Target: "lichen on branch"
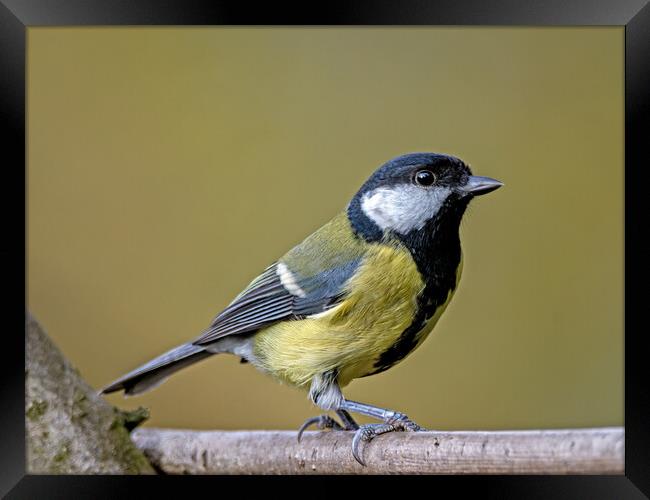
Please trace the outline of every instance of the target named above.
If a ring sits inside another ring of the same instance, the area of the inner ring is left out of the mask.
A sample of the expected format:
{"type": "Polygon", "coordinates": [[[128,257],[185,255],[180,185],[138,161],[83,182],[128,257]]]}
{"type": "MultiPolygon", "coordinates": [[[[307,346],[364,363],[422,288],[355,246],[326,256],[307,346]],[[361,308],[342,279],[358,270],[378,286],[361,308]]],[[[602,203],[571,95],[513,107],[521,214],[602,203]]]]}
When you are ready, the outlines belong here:
{"type": "Polygon", "coordinates": [[[142,452],[135,447],[130,437],[130,431],[149,417],[145,409],[126,412],[112,406],[97,394],[81,377],[80,372],[69,363],[31,314],[27,312],[26,323],[26,391],[25,408],[27,439],[27,467],[29,473],[98,474],[153,474],[154,470],[142,452]]]}

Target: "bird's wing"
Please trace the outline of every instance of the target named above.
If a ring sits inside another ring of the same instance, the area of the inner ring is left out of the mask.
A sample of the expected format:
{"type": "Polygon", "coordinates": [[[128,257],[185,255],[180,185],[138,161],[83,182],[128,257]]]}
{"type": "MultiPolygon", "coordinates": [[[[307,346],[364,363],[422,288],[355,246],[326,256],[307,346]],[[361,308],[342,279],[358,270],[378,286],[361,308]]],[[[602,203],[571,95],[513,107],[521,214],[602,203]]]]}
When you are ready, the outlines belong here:
{"type": "Polygon", "coordinates": [[[357,269],[362,259],[365,248],[356,238],[348,226],[347,217],[338,216],[309,237],[268,268],[248,285],[224,310],[215,317],[211,324],[192,344],[205,345],[228,335],[252,332],[279,321],[298,319],[327,310],[340,302],[344,294],[344,285],[357,269]]]}

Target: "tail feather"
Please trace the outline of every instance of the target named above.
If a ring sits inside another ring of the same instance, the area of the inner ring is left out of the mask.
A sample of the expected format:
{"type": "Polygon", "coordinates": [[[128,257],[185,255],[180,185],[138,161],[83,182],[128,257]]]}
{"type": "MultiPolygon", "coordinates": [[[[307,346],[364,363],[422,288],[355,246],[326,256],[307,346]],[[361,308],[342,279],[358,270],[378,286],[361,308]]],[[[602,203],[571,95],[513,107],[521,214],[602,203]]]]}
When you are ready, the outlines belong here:
{"type": "Polygon", "coordinates": [[[167,352],[121,377],[101,390],[99,394],[105,394],[115,392],[123,389],[126,395],[136,395],[152,389],[160,384],[173,373],[194,363],[210,356],[215,353],[207,352],[203,347],[194,345],[190,343],[179,346],[167,352]]]}

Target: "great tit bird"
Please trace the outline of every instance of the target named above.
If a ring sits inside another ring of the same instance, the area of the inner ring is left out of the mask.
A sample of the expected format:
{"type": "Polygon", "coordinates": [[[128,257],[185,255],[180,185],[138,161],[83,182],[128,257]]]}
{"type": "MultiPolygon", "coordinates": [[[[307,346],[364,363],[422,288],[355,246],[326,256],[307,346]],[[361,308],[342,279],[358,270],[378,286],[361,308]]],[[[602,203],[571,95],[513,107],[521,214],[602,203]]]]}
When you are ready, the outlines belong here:
{"type": "Polygon", "coordinates": [[[357,192],[344,210],[264,270],[218,315],[198,338],[169,351],[118,379],[100,392],[107,393],[122,390],[128,395],[138,394],[155,387],[176,371],[216,354],[229,352],[283,382],[306,390],[312,402],[324,411],[335,411],[342,423],[327,415],[308,419],[299,430],[298,439],[307,426],[315,424],[320,428],[355,430],[352,446],[353,455],[361,464],[360,443],[369,441],[379,434],[398,430],[417,431],[423,429],[402,413],[346,399],[340,390],[354,379],[383,372],[401,361],[424,341],[444,311],[458,285],[462,268],[462,256],[459,235],[460,221],[471,199],[499,188],[503,183],[491,178],[472,175],[470,167],[457,157],[434,153],[412,153],[396,157],[378,168],[357,192]],[[358,425],[349,412],[373,417],[383,423],[358,425]]]}

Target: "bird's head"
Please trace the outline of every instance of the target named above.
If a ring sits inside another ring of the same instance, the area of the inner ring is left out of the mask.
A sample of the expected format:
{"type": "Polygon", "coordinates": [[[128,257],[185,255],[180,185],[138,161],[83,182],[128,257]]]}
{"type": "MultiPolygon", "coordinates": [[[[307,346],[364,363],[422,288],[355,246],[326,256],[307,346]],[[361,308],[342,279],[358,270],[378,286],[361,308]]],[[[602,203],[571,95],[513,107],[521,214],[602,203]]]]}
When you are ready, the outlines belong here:
{"type": "Polygon", "coordinates": [[[475,196],[488,193],[502,186],[501,182],[488,177],[474,176],[468,166],[460,159],[452,156],[435,153],[411,153],[394,158],[377,169],[354,196],[348,207],[348,215],[355,231],[370,240],[378,240],[388,231],[404,236],[415,231],[420,231],[434,221],[442,222],[447,219],[458,224],[470,200],[475,196]]]}

